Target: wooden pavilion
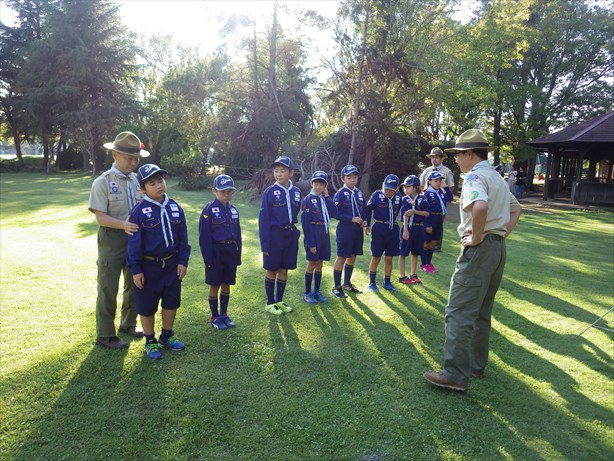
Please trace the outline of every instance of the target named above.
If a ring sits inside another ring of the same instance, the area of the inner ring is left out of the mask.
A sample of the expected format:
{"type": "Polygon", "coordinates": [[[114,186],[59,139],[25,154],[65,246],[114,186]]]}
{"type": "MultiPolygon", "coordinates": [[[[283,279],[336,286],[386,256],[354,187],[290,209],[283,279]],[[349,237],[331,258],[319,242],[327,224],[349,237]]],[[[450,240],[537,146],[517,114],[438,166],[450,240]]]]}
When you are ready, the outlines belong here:
{"type": "Polygon", "coordinates": [[[565,128],[559,131],[540,138],[535,139],[527,143],[536,150],[547,152],[548,158],[543,196],[543,200],[553,199],[559,197],[570,197],[573,203],[598,204],[614,206],[614,111],[582,123],[565,128]]]}

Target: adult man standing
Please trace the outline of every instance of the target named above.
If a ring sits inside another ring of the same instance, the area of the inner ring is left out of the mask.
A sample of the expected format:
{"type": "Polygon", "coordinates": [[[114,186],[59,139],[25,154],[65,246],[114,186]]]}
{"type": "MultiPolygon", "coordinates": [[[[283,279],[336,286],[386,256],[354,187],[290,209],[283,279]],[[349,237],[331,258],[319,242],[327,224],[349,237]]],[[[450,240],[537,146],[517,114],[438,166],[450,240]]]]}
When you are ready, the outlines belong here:
{"type": "Polygon", "coordinates": [[[139,338],[143,336],[142,330],[136,328],[136,315],[132,285],[132,278],[125,261],[127,252],[128,232],[136,232],[139,227],[125,220],[131,209],[139,199],[139,185],[133,172],[139,164],[140,158],[149,156],[139,138],[131,132],[118,133],[113,143],[105,143],[104,148],[111,149],[114,162],[112,167],[94,180],[90,193],[89,210],[95,214],[96,220],[100,227],[98,233],[98,273],[97,277],[98,289],[96,307],[96,325],[97,335],[96,344],[106,348],[117,349],[127,348],[128,344],[117,336],[114,323],[117,306],[117,299],[120,275],[123,274],[124,284],[119,331],[131,337],[139,338]]]}
{"type": "MultiPolygon", "coordinates": [[[[449,188],[453,195],[455,186],[453,175],[450,169],[444,165],[443,166],[444,152],[438,147],[434,147],[431,152],[426,156],[431,159],[431,166],[426,168],[420,175],[420,180],[422,191],[425,191],[428,185],[427,180],[429,174],[434,171],[437,171],[443,175],[446,184],[449,188]]],[[[440,253],[443,240],[443,232],[441,238],[433,250],[440,253]]],[[[445,219],[445,213],[442,217],[442,224],[445,219]]]]}
{"type": "Polygon", "coordinates": [[[491,317],[494,299],[502,278],[506,257],[505,239],[513,230],[521,213],[521,207],[503,179],[487,161],[488,151],[497,148],[490,145],[481,131],[472,128],[459,136],[454,147],[445,151],[454,153],[456,161],[462,172],[466,174],[461,193],[461,222],[458,228],[462,247],[451,282],[445,316],[444,370],[424,373],[424,378],[433,385],[466,392],[470,375],[477,378],[483,377],[488,358],[491,317]]]}

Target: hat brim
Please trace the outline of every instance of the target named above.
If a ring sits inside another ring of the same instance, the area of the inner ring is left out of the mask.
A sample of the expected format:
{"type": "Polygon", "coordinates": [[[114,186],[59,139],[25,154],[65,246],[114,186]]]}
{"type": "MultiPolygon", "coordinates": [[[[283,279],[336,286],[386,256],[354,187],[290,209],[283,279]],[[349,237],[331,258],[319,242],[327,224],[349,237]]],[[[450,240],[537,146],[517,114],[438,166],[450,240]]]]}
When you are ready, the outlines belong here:
{"type": "Polygon", "coordinates": [[[426,157],[430,158],[439,157],[443,157],[444,155],[443,151],[441,154],[427,154],[426,157]]]}
{"type": "Polygon", "coordinates": [[[145,158],[150,156],[150,152],[146,151],[147,150],[142,149],[141,148],[139,152],[129,152],[125,150],[124,150],[120,147],[116,146],[113,142],[108,142],[110,143],[104,143],[103,146],[104,148],[124,154],[136,157],[145,158]]]}
{"type": "Polygon", "coordinates": [[[458,148],[456,147],[444,149],[444,152],[454,153],[455,152],[461,152],[469,150],[486,150],[488,151],[495,150],[499,147],[495,146],[470,146],[466,147],[458,148]]]}

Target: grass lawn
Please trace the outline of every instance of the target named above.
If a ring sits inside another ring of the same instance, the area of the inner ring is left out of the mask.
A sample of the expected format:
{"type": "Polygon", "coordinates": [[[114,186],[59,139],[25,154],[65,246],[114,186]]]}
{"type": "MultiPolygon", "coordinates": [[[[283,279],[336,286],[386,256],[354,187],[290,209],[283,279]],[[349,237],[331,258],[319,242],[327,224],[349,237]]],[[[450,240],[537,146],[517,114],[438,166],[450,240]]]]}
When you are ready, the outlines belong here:
{"type": "MultiPolygon", "coordinates": [[[[428,386],[421,373],[441,366],[445,305],[449,281],[459,249],[453,222],[446,222],[444,251],[433,258],[441,272],[424,275],[422,287],[399,286],[398,293],[368,293],[311,307],[302,302],[304,253],[299,254],[299,269],[290,273],[286,299],[296,311],[277,318],[264,312],[263,274],[257,231],[258,204],[239,193],[234,200],[243,218],[244,256],[228,311],[239,326],[229,331],[214,331],[210,326],[203,264],[198,247],[198,215],[211,193],[168,190],[188,214],[192,256],[175,328],[188,349],[155,362],[145,358],[142,341],[133,341],[127,350],[113,351],[95,347],[96,245],[97,225],[87,207],[91,177],[75,175],[4,174],[0,175],[1,215],[0,459],[5,460],[512,460],[611,460],[614,453],[613,333],[594,328],[577,335],[613,305],[614,215],[610,213],[544,210],[525,214],[508,243],[508,264],[494,310],[490,363],[483,380],[472,380],[466,395],[428,386]]],[[[354,282],[367,288],[368,243],[358,261],[354,282]]],[[[324,293],[331,289],[332,265],[325,265],[324,293]]],[[[614,315],[609,314],[602,325],[612,325],[614,315]]]]}

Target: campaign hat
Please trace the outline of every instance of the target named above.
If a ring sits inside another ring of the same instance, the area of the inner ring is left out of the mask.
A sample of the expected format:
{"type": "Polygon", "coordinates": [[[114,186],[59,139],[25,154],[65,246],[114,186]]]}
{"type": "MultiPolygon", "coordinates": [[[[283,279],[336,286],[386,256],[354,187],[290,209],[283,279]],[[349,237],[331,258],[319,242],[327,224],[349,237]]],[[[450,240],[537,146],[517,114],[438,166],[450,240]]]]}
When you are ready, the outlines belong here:
{"type": "Polygon", "coordinates": [[[229,189],[236,190],[236,187],[234,187],[234,181],[232,177],[226,174],[222,174],[215,177],[213,184],[213,188],[219,191],[227,190],[229,189]]]}
{"type": "Polygon", "coordinates": [[[137,179],[138,183],[142,186],[145,181],[156,174],[160,173],[161,174],[166,175],[167,171],[161,168],[154,164],[146,164],[139,167],[136,174],[137,179]]]}
{"type": "Polygon", "coordinates": [[[384,180],[383,184],[383,188],[396,190],[399,186],[400,181],[398,177],[399,176],[397,176],[393,174],[388,174],[384,180]]]}
{"type": "Polygon", "coordinates": [[[275,159],[271,166],[273,167],[277,165],[280,165],[292,170],[293,168],[293,163],[291,159],[287,156],[280,156],[275,159]]]}
{"type": "Polygon", "coordinates": [[[494,150],[498,147],[489,145],[488,141],[482,131],[475,129],[469,129],[458,136],[454,147],[445,149],[445,152],[460,152],[468,150],[494,150]]]}
{"type": "Polygon", "coordinates": [[[144,145],[136,135],[129,131],[125,131],[118,134],[113,142],[106,143],[102,144],[105,148],[124,154],[143,158],[151,155],[147,150],[144,150],[144,145]]]}
{"type": "Polygon", "coordinates": [[[444,152],[438,147],[434,147],[427,156],[429,158],[431,158],[439,156],[443,157],[444,156],[444,152]]]}

